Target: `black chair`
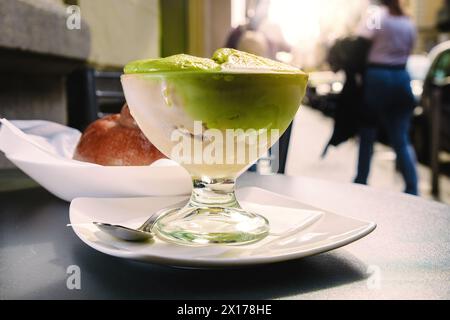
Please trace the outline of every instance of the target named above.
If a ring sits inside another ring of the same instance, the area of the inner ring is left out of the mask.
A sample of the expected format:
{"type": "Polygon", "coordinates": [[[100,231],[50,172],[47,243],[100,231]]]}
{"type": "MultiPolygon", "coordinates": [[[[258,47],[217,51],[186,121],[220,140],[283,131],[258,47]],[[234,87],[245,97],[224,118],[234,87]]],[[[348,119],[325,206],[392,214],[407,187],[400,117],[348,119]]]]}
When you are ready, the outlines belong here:
{"type": "MultiPolygon", "coordinates": [[[[291,136],[293,123],[291,123],[287,130],[281,137],[277,143],[273,146],[269,152],[268,156],[262,158],[257,162],[264,161],[268,161],[270,164],[271,170],[270,174],[276,173],[281,174],[285,174],[286,169],[287,157],[288,155],[291,136]]],[[[258,165],[256,164],[249,169],[250,172],[258,172],[258,165]]]]}
{"type": "Polygon", "coordinates": [[[113,71],[101,71],[90,68],[83,68],[75,71],[69,75],[67,81],[68,113],[68,125],[82,131],[92,122],[108,114],[119,113],[125,101],[124,95],[120,81],[121,72],[113,71]]]}
{"type": "Polygon", "coordinates": [[[285,174],[287,159],[292,131],[292,129],[293,123],[292,122],[286,131],[282,136],[279,141],[279,164],[278,173],[281,174],[285,174]]]}

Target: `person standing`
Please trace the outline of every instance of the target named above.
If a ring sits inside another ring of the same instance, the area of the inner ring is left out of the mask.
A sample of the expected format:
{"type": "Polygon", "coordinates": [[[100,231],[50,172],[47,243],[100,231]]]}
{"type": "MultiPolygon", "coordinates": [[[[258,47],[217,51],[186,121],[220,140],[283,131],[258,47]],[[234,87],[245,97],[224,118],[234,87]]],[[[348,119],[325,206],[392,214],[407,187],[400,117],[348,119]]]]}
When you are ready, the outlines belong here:
{"type": "Polygon", "coordinates": [[[360,141],[358,171],[355,183],[366,184],[369,175],[374,143],[377,135],[377,124],[382,125],[388,134],[389,141],[397,156],[397,162],[406,184],[405,192],[414,195],[418,195],[418,183],[415,154],[409,139],[409,129],[415,102],[410,83],[411,79],[406,70],[407,60],[413,49],[416,37],[416,29],[412,21],[404,12],[398,0],[381,0],[381,5],[375,17],[379,24],[365,22],[358,35],[369,39],[372,43],[368,59],[368,65],[365,76],[364,106],[361,115],[361,127],[359,131],[360,141]]]}
{"type": "Polygon", "coordinates": [[[257,0],[252,2],[253,6],[247,11],[247,23],[236,28],[231,31],[226,42],[225,47],[232,48],[275,60],[277,60],[277,52],[290,52],[292,48],[286,41],[279,25],[269,21],[269,16],[270,0],[257,0]]]}

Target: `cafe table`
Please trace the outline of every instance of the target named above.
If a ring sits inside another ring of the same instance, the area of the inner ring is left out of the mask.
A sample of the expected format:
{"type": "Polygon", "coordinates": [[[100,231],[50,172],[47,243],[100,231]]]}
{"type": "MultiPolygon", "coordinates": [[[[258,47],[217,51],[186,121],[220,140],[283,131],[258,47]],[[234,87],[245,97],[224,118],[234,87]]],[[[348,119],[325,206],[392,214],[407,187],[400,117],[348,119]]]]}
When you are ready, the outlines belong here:
{"type": "Polygon", "coordinates": [[[335,213],[377,223],[377,229],[367,237],[337,250],[293,261],[243,269],[207,270],[181,269],[126,260],[106,255],[96,251],[79,240],[70,227],[65,226],[69,223],[69,204],[58,199],[41,188],[34,188],[0,193],[0,299],[450,299],[450,206],[399,193],[395,193],[363,186],[338,183],[302,177],[274,176],[264,176],[248,173],[239,179],[239,186],[255,186],[289,196],[307,204],[335,213]],[[79,271],[79,286],[71,286],[69,279],[75,267],[79,271]]]}

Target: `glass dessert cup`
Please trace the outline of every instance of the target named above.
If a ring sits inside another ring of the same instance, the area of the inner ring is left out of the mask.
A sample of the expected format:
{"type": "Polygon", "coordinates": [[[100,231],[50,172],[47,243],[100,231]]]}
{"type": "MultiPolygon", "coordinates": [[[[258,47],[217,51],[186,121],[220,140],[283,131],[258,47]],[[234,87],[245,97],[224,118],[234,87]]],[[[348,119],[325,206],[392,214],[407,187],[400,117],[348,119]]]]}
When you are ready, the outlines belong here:
{"type": "Polygon", "coordinates": [[[259,241],[269,234],[269,222],[262,216],[243,210],[235,196],[235,182],[238,176],[245,171],[274,144],[287,128],[296,114],[305,92],[307,76],[301,73],[250,73],[167,71],[123,75],[121,79],[127,102],[134,118],[143,132],[153,144],[167,156],[181,165],[191,174],[193,182],[193,190],[189,203],[183,208],[167,209],[155,225],[153,231],[164,240],[186,245],[199,246],[213,244],[243,245],[259,241]]]}

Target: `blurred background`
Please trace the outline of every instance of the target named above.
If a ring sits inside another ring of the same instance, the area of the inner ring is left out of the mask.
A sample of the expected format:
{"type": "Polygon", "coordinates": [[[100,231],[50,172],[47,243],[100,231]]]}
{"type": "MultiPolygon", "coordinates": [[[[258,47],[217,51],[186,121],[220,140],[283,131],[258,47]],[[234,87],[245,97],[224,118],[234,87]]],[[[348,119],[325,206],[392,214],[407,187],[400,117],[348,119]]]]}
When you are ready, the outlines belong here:
{"type": "MultiPolygon", "coordinates": [[[[333,132],[338,103],[347,76],[330,65],[330,51],[340,39],[355,35],[362,22],[372,17],[377,23],[374,8],[376,1],[360,0],[96,0],[0,0],[0,116],[9,119],[42,119],[58,122],[83,130],[89,123],[106,114],[119,112],[124,100],[119,80],[124,64],[135,59],[163,57],[180,53],[209,57],[217,48],[228,46],[262,55],[301,67],[310,74],[310,86],[302,108],[296,118],[291,129],[280,144],[280,152],[261,161],[256,169],[262,174],[271,174],[275,171],[289,175],[300,175],[350,183],[355,175],[358,156],[358,137],[352,137],[323,153],[333,132]],[[280,164],[274,171],[272,161],[280,164]]],[[[410,135],[418,159],[419,187],[421,196],[450,204],[450,4],[450,0],[404,0],[402,5],[417,27],[418,37],[407,67],[411,77],[411,87],[416,100],[410,135]]],[[[399,192],[403,191],[403,181],[399,172],[395,154],[389,147],[382,131],[375,148],[369,185],[399,192]]],[[[0,174],[7,177],[18,174],[4,157],[0,155],[0,174]]],[[[15,186],[3,184],[0,189],[10,188],[15,186]]]]}

